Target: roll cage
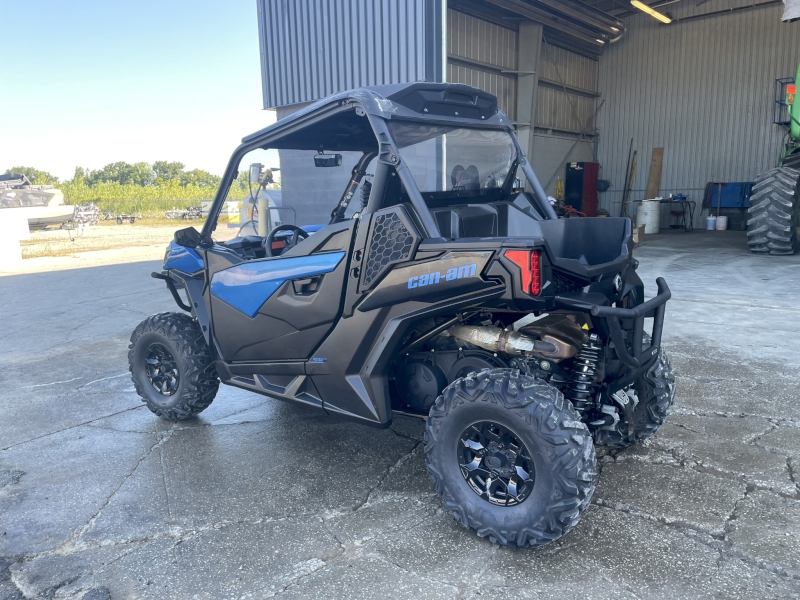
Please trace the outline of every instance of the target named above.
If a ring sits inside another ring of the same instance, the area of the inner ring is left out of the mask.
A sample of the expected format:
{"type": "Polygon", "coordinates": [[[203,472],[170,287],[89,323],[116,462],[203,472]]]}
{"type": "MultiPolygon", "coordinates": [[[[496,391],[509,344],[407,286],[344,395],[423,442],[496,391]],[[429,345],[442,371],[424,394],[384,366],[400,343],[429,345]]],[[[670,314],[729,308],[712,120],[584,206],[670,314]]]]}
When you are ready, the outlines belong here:
{"type": "MultiPolygon", "coordinates": [[[[387,122],[393,119],[450,127],[504,130],[510,133],[517,152],[516,165],[520,166],[532,188],[537,209],[546,220],[557,218],[514,133],[514,128],[506,115],[497,108],[495,97],[476,89],[460,84],[414,83],[408,84],[360,88],[326,98],[260,131],[245,137],[230,159],[200,236],[200,246],[211,246],[213,242],[211,237],[230,187],[237,176],[240,162],[247,153],[262,148],[340,151],[360,151],[364,155],[353,170],[353,183],[360,181],[370,160],[377,156],[375,179],[365,213],[372,213],[380,209],[384,191],[391,168],[397,174],[418,217],[425,238],[441,238],[440,230],[390,132],[387,122]]],[[[338,206],[356,190],[352,182],[346,189],[338,206]]],[[[514,177],[509,177],[502,188],[508,193],[514,177]]]]}

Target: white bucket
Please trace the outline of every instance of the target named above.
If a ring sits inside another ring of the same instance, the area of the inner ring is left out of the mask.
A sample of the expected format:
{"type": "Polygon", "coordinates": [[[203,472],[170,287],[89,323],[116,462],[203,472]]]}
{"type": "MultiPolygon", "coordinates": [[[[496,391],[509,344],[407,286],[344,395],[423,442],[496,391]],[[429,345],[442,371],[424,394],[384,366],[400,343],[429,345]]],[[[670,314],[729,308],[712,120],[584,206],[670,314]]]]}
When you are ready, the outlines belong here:
{"type": "Polygon", "coordinates": [[[710,214],[707,218],[707,222],[706,229],[707,231],[711,231],[715,230],[716,224],[716,217],[710,214]]]}
{"type": "Polygon", "coordinates": [[[655,234],[659,233],[660,223],[660,202],[653,200],[643,200],[640,205],[637,212],[637,226],[645,225],[645,234],[655,234]]]}
{"type": "Polygon", "coordinates": [[[727,226],[728,218],[727,216],[717,216],[715,222],[716,220],[715,229],[718,231],[722,231],[727,230],[727,226]]]}

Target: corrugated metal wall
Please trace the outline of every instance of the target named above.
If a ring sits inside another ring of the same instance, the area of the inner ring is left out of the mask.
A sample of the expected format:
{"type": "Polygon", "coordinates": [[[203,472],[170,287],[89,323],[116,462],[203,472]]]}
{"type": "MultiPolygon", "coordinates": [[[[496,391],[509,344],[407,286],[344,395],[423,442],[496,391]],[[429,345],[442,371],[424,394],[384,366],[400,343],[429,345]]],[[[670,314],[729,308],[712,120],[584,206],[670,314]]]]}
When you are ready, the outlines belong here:
{"type": "Polygon", "coordinates": [[[563,49],[544,42],[543,44],[539,72],[539,78],[554,82],[562,82],[567,86],[592,92],[596,92],[598,87],[598,61],[563,49]]]}
{"type": "MultiPolygon", "coordinates": [[[[800,24],[781,24],[782,4],[759,9],[662,26],[646,14],[630,18],[627,36],[607,48],[600,60],[600,90],[606,102],[598,116],[600,161],[603,167],[602,177],[613,181],[613,190],[601,195],[601,203],[617,215],[624,182],[629,145],[632,137],[639,160],[633,190],[645,190],[652,148],[665,147],[660,193],[685,190],[699,204],[707,181],[751,181],[756,174],[776,164],[783,130],[772,123],[775,78],[794,75],[800,56],[800,24]]],[[[697,7],[685,1],[668,7],[676,18],[750,3],[710,0],[697,7]]],[[[632,198],[642,198],[645,192],[634,192],[632,198]]],[[[699,209],[695,221],[699,226],[701,217],[699,209]]]]}
{"type": "Polygon", "coordinates": [[[592,121],[595,109],[598,86],[598,61],[580,55],[551,45],[543,41],[538,77],[539,87],[536,127],[543,129],[552,129],[564,132],[580,133],[584,131],[591,135],[594,129],[592,121]]]}
{"type": "Polygon", "coordinates": [[[447,82],[462,83],[476,87],[497,96],[499,106],[512,120],[516,119],[517,76],[514,72],[517,68],[517,35],[516,31],[452,9],[447,9],[447,82]]]}
{"type": "Polygon", "coordinates": [[[330,94],[360,86],[399,83],[423,79],[440,80],[442,76],[441,37],[442,0],[258,0],[264,108],[268,108],[317,100],[330,94]]]}
{"type": "Polygon", "coordinates": [[[558,178],[564,179],[566,162],[594,161],[595,126],[594,117],[598,99],[598,88],[599,70],[598,61],[552,45],[543,40],[538,71],[538,96],[532,162],[540,180],[548,194],[554,194],[558,178]]]}
{"type": "Polygon", "coordinates": [[[579,133],[586,130],[589,134],[593,134],[593,118],[598,85],[598,61],[543,42],[538,76],[539,88],[536,127],[561,131],[579,133]]]}
{"type": "Polygon", "coordinates": [[[537,110],[536,127],[543,129],[552,129],[560,131],[580,133],[585,130],[590,136],[594,132],[591,121],[595,108],[595,98],[566,93],[562,90],[554,87],[545,86],[540,83],[537,110]]]}

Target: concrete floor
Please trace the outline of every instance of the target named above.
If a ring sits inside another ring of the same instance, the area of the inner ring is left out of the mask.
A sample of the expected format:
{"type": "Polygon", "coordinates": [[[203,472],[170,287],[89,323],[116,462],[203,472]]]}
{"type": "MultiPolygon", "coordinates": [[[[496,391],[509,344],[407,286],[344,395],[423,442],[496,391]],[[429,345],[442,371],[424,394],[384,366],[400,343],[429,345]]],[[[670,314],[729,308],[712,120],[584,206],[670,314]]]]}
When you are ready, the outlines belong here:
{"type": "Polygon", "coordinates": [[[386,431],[333,421],[298,407],[224,387],[211,407],[195,421],[175,424],[159,421],[138,401],[127,373],[127,339],[135,324],[148,314],[174,308],[164,285],[148,276],[159,265],[152,261],[0,278],[0,598],[328,598],[474,598],[501,595],[519,598],[800,598],[800,325],[800,258],[749,255],[740,232],[655,235],[636,251],[642,276],[651,292],[657,275],[666,277],[675,295],[668,306],[665,341],[678,377],[676,410],[658,434],[643,446],[601,459],[602,475],[591,508],[571,534],[543,549],[502,549],[462,528],[443,510],[424,469],[421,423],[403,417],[386,431]]]}

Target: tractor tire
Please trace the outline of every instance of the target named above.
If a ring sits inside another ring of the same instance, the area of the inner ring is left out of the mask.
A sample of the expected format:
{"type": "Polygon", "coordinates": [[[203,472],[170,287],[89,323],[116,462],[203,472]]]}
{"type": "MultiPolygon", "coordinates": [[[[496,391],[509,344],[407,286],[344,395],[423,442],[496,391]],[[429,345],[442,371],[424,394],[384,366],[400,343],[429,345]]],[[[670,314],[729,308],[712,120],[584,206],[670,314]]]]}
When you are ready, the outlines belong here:
{"type": "Polygon", "coordinates": [[[800,150],[796,150],[784,158],[780,166],[786,168],[791,168],[796,170],[800,170],[800,150]]]}
{"type": "Polygon", "coordinates": [[[798,207],[798,181],[800,177],[800,171],[786,167],[780,167],[759,175],[753,185],[747,224],[748,243],[752,252],[774,255],[792,255],[800,249],[796,228],[795,217],[798,207]]]}
{"type": "Polygon", "coordinates": [[[219,381],[213,360],[199,324],[189,315],[181,313],[160,313],[147,318],[138,325],[131,336],[128,355],[129,368],[136,391],[151,412],[166,420],[173,421],[185,420],[194,417],[209,406],[217,393],[219,381]]]}
{"type": "Polygon", "coordinates": [[[430,411],[425,430],[426,463],[437,492],[443,499],[444,506],[458,522],[494,543],[507,546],[544,545],[561,537],[577,524],[590,502],[596,483],[596,458],[591,435],[577,412],[558,390],[544,382],[511,369],[487,369],[456,380],[445,388],[430,411]]]}
{"type": "MultiPolygon", "coordinates": [[[[675,377],[668,357],[662,346],[657,360],[646,372],[635,381],[631,389],[635,394],[635,399],[629,395],[632,410],[621,412],[619,421],[612,430],[600,429],[594,430],[594,441],[596,445],[614,448],[623,448],[640,443],[652,436],[664,424],[666,417],[670,414],[675,395],[675,377]]],[[[645,334],[644,343],[645,347],[650,344],[650,336],[645,334]]]]}

